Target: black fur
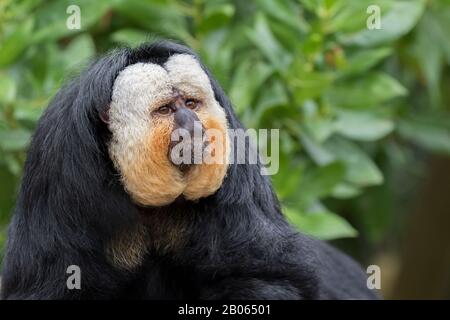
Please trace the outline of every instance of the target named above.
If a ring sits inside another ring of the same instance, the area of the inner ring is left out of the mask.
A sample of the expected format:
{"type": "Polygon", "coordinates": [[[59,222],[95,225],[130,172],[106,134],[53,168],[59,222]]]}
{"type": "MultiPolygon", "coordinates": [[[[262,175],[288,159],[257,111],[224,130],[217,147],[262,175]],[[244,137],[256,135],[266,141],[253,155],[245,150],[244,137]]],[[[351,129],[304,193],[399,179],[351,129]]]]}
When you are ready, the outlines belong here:
{"type": "MultiPolygon", "coordinates": [[[[4,264],[1,296],[6,299],[100,299],[123,298],[178,299],[277,299],[376,298],[377,294],[366,288],[366,277],[357,264],[349,258],[326,244],[298,233],[285,221],[268,178],[260,174],[260,165],[231,165],[222,186],[216,194],[195,203],[182,201],[162,208],[139,208],[133,204],[118,180],[106,149],[109,133],[100,116],[110,101],[114,81],[119,72],[128,65],[141,61],[163,64],[170,55],[177,53],[195,54],[183,46],[169,42],[161,42],[132,49],[122,49],[114,52],[92,64],[85,73],[65,87],[57,94],[40,120],[29,150],[16,209],[9,230],[9,236],[4,264]],[[114,236],[142,222],[140,216],[145,216],[150,231],[162,225],[183,224],[185,241],[181,249],[165,252],[150,250],[142,266],[135,271],[124,271],[110,264],[105,256],[105,248],[114,236]],[[80,266],[82,273],[82,290],[66,289],[67,267],[73,264],[80,266]]],[[[233,112],[231,104],[219,85],[205,67],[210,78],[216,98],[225,110],[231,128],[244,128],[233,112]]]]}

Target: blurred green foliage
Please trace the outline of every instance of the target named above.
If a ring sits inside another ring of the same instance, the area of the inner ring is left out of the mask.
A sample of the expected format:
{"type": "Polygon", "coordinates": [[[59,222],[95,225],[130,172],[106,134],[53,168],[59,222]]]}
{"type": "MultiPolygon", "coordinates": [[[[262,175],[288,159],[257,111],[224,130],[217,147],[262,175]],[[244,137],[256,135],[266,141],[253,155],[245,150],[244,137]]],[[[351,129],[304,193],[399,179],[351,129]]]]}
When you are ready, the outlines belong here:
{"type": "Polygon", "coordinates": [[[420,167],[414,155],[418,147],[433,152],[450,153],[450,123],[448,114],[450,95],[450,2],[446,0],[286,0],[282,1],[264,0],[243,1],[219,0],[210,1],[134,0],[91,1],[87,0],[52,1],[34,0],[1,0],[0,5],[0,245],[4,241],[6,226],[12,209],[29,139],[42,111],[64,81],[81,70],[90,59],[116,46],[133,46],[160,38],[169,38],[182,41],[198,52],[228,93],[240,117],[249,128],[280,128],[280,172],[272,178],[288,218],[301,229],[325,240],[357,236],[357,230],[372,242],[379,241],[389,228],[399,204],[398,194],[409,187],[405,180],[395,181],[391,173],[400,168],[410,178],[418,173],[420,167]],[[70,30],[66,27],[67,7],[74,4],[81,8],[81,30],[70,30]],[[370,16],[367,7],[374,4],[381,8],[381,30],[367,30],[366,21],[370,16]],[[351,208],[356,208],[359,214],[349,215],[351,208]]]}

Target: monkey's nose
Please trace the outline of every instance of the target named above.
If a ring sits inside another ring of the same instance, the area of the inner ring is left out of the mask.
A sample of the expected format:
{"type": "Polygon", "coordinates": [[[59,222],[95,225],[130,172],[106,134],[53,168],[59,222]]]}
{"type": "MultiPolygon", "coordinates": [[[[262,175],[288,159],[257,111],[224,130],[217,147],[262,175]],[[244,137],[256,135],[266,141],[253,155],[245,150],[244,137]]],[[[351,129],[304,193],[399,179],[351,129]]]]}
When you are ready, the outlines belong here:
{"type": "Polygon", "coordinates": [[[174,115],[174,120],[175,124],[171,136],[171,141],[169,149],[169,159],[174,165],[178,166],[181,171],[185,172],[194,164],[201,163],[203,155],[204,143],[204,129],[202,124],[196,114],[192,110],[183,107],[177,109],[174,115]]]}
{"type": "Polygon", "coordinates": [[[177,109],[174,115],[175,126],[175,130],[181,128],[186,130],[193,136],[196,129],[198,130],[201,129],[201,124],[199,119],[195,112],[189,109],[185,108],[181,108],[177,109]]]}

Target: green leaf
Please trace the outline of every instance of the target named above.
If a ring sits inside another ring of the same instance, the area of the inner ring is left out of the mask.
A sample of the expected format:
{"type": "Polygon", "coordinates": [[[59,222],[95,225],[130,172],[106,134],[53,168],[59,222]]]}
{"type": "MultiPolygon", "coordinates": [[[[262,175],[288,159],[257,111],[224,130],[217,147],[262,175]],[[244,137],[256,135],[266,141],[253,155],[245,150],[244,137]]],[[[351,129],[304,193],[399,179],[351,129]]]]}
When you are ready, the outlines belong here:
{"type": "MultiPolygon", "coordinates": [[[[373,189],[361,196],[360,201],[356,205],[357,215],[355,215],[355,222],[363,231],[368,240],[374,243],[378,243],[383,242],[390,233],[393,225],[395,225],[395,220],[399,216],[395,213],[399,211],[398,204],[398,196],[395,191],[394,193],[391,186],[387,185],[379,187],[373,189]]],[[[405,185],[402,189],[406,189],[409,187],[405,185]]]]}
{"type": "Polygon", "coordinates": [[[335,130],[342,135],[351,139],[366,141],[373,141],[382,138],[392,132],[394,128],[394,123],[392,120],[383,118],[373,113],[366,112],[344,111],[338,111],[337,121],[335,123],[335,130]]]}
{"type": "Polygon", "coordinates": [[[418,67],[421,69],[426,81],[427,88],[431,99],[432,106],[437,108],[441,101],[441,92],[440,88],[442,69],[444,64],[445,44],[442,49],[441,46],[447,42],[450,44],[450,40],[443,36],[435,16],[433,16],[429,13],[426,13],[420,22],[417,28],[416,38],[413,49],[418,62],[418,67]]]}
{"type": "Polygon", "coordinates": [[[303,146],[306,151],[316,164],[321,165],[325,165],[336,160],[336,157],[320,143],[313,138],[304,130],[300,130],[298,134],[303,146]]]}
{"type": "Polygon", "coordinates": [[[398,127],[399,134],[403,137],[433,152],[446,154],[450,154],[450,119],[449,115],[444,115],[441,117],[436,117],[424,116],[420,117],[418,116],[405,119],[400,121],[398,127]]]}
{"type": "Polygon", "coordinates": [[[295,30],[302,32],[306,32],[309,28],[308,24],[303,18],[299,7],[294,2],[286,1],[259,0],[258,0],[256,0],[258,5],[265,13],[271,17],[275,18],[284,24],[289,26],[295,30]]]}
{"type": "Polygon", "coordinates": [[[308,119],[304,121],[304,126],[313,139],[318,143],[322,143],[328,139],[331,135],[335,133],[334,123],[332,117],[319,116],[312,119],[308,119]]]}
{"type": "Polygon", "coordinates": [[[332,196],[335,198],[340,199],[349,199],[357,196],[361,194],[362,190],[349,183],[343,182],[342,182],[335,187],[332,192],[332,196]]]}
{"type": "Polygon", "coordinates": [[[297,162],[292,160],[287,154],[281,152],[280,157],[280,171],[272,177],[273,182],[276,187],[277,193],[280,199],[286,199],[294,193],[299,193],[298,184],[302,177],[304,168],[302,163],[297,162]]]}
{"type": "Polygon", "coordinates": [[[361,31],[366,28],[368,15],[367,12],[367,8],[371,5],[375,4],[380,7],[381,12],[387,12],[392,6],[392,0],[378,0],[375,2],[372,0],[360,0],[356,1],[340,0],[336,0],[332,1],[332,7],[326,11],[326,16],[323,22],[324,26],[323,26],[325,33],[337,33],[338,36],[341,33],[348,33],[361,31]]]}
{"type": "Polygon", "coordinates": [[[235,42],[227,42],[227,38],[231,31],[225,27],[205,34],[200,50],[200,54],[204,59],[204,63],[209,66],[212,73],[216,75],[216,79],[227,90],[230,86],[232,70],[234,70],[233,59],[235,42]]]}
{"type": "Polygon", "coordinates": [[[304,208],[309,206],[318,199],[329,195],[345,176],[345,166],[337,161],[320,167],[312,168],[307,169],[300,180],[300,184],[294,195],[294,199],[293,200],[304,208]]]}
{"type": "Polygon", "coordinates": [[[314,100],[306,100],[301,106],[302,124],[307,132],[313,139],[319,143],[323,143],[327,139],[334,133],[333,119],[330,113],[326,111],[327,107],[324,105],[320,105],[314,100]]]}
{"type": "Polygon", "coordinates": [[[13,101],[15,99],[17,90],[15,81],[12,78],[5,75],[0,75],[0,103],[9,103],[13,101]]]}
{"type": "Polygon", "coordinates": [[[388,56],[392,53],[392,48],[378,48],[376,49],[370,49],[361,51],[357,51],[354,55],[350,56],[345,67],[341,70],[339,70],[339,75],[342,76],[356,75],[361,74],[375,66],[375,65],[388,56]]]}
{"type": "Polygon", "coordinates": [[[356,237],[358,233],[349,223],[338,215],[330,212],[301,213],[292,208],[284,208],[284,212],[288,220],[298,228],[302,232],[323,240],[329,240],[343,238],[356,237]]]}
{"type": "Polygon", "coordinates": [[[236,69],[229,92],[231,100],[233,103],[238,113],[251,106],[251,104],[257,97],[256,93],[259,88],[274,71],[271,66],[263,62],[257,61],[255,63],[254,59],[246,59],[236,69]]]}
{"type": "Polygon", "coordinates": [[[248,113],[244,113],[247,121],[245,123],[248,127],[255,128],[272,128],[277,127],[280,122],[284,120],[283,114],[282,110],[292,112],[292,108],[286,107],[288,103],[288,98],[285,91],[286,89],[281,81],[269,81],[271,82],[261,87],[261,88],[257,93],[257,101],[253,109],[247,109],[248,113]]]}
{"type": "Polygon", "coordinates": [[[403,86],[395,79],[384,73],[376,72],[372,72],[360,79],[353,79],[341,82],[338,84],[329,88],[326,94],[327,101],[332,105],[342,108],[365,109],[377,106],[396,97],[407,96],[407,89],[403,86]]]}
{"type": "Polygon", "coordinates": [[[115,10],[120,16],[128,19],[135,25],[150,31],[155,35],[162,37],[169,37],[184,40],[190,40],[187,22],[182,12],[175,2],[148,1],[134,0],[129,0],[125,1],[121,1],[114,6],[115,10]]]}
{"type": "Polygon", "coordinates": [[[31,36],[31,31],[33,27],[34,22],[32,19],[28,19],[23,22],[10,34],[0,41],[0,68],[11,64],[17,60],[29,44],[31,36]]]}
{"type": "Polygon", "coordinates": [[[321,6],[322,1],[312,0],[301,0],[299,1],[305,9],[309,10],[313,12],[316,12],[319,8],[319,6],[321,6]]]}
{"type": "Polygon", "coordinates": [[[11,130],[0,130],[0,148],[6,151],[17,151],[25,149],[27,147],[31,137],[31,133],[29,131],[22,129],[13,129],[11,130]]]}
{"type": "Polygon", "coordinates": [[[367,29],[343,39],[346,44],[349,44],[363,46],[373,46],[388,42],[393,41],[408,33],[415,25],[421,16],[425,7],[425,0],[398,0],[393,2],[392,8],[386,13],[381,12],[381,28],[372,30],[367,29]]]}
{"type": "Polygon", "coordinates": [[[332,84],[334,79],[334,75],[324,72],[300,72],[296,73],[295,77],[291,77],[289,80],[289,84],[292,88],[293,92],[296,102],[300,104],[305,102],[306,100],[316,98],[322,95],[332,84]]]}
{"type": "Polygon", "coordinates": [[[138,30],[132,29],[121,29],[121,30],[114,32],[111,36],[111,40],[117,43],[126,45],[131,47],[135,47],[141,44],[147,40],[148,40],[149,36],[147,33],[138,30]]]}
{"type": "Polygon", "coordinates": [[[49,1],[40,6],[33,15],[36,17],[37,23],[37,29],[33,37],[33,42],[38,43],[44,41],[59,39],[71,35],[86,31],[96,23],[108,23],[108,17],[105,17],[105,21],[101,21],[102,19],[113,4],[120,2],[122,0],[99,0],[95,1],[87,0],[79,0],[75,1],[69,0],[61,0],[57,1],[49,1]],[[71,5],[77,5],[80,9],[80,30],[67,28],[67,19],[71,16],[66,10],[71,5]]]}
{"type": "Polygon", "coordinates": [[[41,116],[45,106],[49,103],[47,99],[37,99],[35,100],[17,100],[14,110],[14,116],[17,121],[28,122],[35,124],[38,120],[40,116],[41,116]]]}
{"type": "Polygon", "coordinates": [[[5,165],[5,166],[9,171],[12,174],[17,177],[19,177],[22,171],[23,165],[17,157],[12,153],[5,153],[4,159],[2,161],[5,165]]]}
{"type": "Polygon", "coordinates": [[[447,4],[441,4],[441,7],[438,7],[434,10],[430,10],[430,16],[431,14],[430,20],[432,20],[433,32],[435,33],[432,37],[439,40],[433,45],[439,45],[442,49],[447,59],[447,63],[450,64],[450,37],[448,31],[450,28],[450,6],[447,4]]]}
{"type": "Polygon", "coordinates": [[[219,28],[227,24],[233,16],[235,12],[235,9],[233,5],[229,3],[218,3],[210,2],[212,3],[207,2],[206,5],[201,22],[200,23],[197,28],[198,32],[206,33],[219,28]]]}
{"type": "Polygon", "coordinates": [[[89,34],[81,34],[73,39],[70,43],[65,49],[62,56],[66,70],[71,71],[79,69],[85,64],[87,63],[89,58],[93,57],[95,53],[95,46],[91,37],[89,34]]]}
{"type": "Polygon", "coordinates": [[[255,24],[252,29],[247,30],[247,34],[249,38],[255,46],[259,48],[263,55],[276,67],[281,70],[285,68],[290,63],[291,59],[290,55],[284,50],[274,36],[269,27],[266,17],[261,13],[256,15],[255,24]]]}
{"type": "Polygon", "coordinates": [[[360,187],[364,187],[381,184],[383,181],[383,176],[381,172],[368,155],[360,148],[356,144],[337,137],[328,140],[325,144],[325,148],[335,155],[336,158],[342,161],[346,164],[346,180],[360,187]]]}

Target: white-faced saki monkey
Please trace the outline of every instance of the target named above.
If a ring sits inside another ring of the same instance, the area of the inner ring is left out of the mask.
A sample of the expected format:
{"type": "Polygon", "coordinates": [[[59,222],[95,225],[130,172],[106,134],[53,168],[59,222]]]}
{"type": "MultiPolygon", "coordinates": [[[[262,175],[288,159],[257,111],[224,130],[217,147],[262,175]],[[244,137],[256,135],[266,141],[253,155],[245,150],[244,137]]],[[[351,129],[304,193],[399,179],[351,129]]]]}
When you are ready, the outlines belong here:
{"type": "Polygon", "coordinates": [[[230,160],[235,147],[229,136],[230,129],[244,129],[223,90],[196,54],[186,47],[175,43],[162,41],[133,48],[118,49],[92,63],[87,70],[60,90],[41,117],[29,148],[17,203],[10,226],[2,274],[1,298],[7,299],[371,299],[379,296],[366,286],[367,276],[353,260],[325,243],[300,234],[285,220],[268,176],[261,173],[261,161],[243,164],[230,160]],[[206,151],[212,143],[216,146],[209,149],[215,161],[191,161],[196,147],[206,151]],[[68,284],[69,266],[76,266],[80,272],[79,286],[74,288],[68,284]],[[201,132],[200,139],[181,138],[175,141],[172,134],[178,128],[188,133],[201,132]],[[192,146],[172,152],[179,144],[192,146]]]}

